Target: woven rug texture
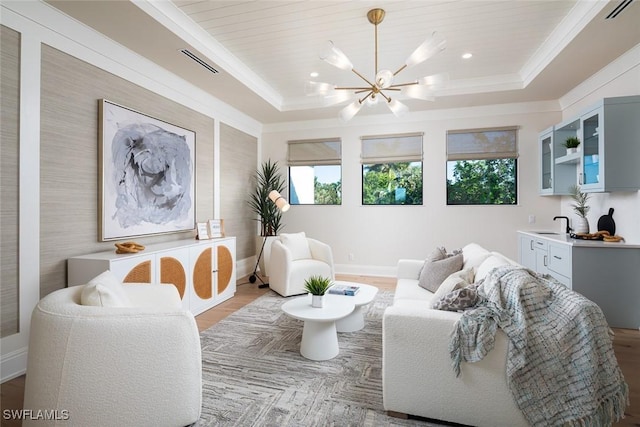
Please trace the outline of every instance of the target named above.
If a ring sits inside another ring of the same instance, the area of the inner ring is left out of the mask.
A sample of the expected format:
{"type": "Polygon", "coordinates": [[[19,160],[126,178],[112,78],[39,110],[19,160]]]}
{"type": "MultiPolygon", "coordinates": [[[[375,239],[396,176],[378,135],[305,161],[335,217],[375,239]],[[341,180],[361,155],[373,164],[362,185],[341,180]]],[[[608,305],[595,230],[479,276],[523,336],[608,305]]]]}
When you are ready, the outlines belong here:
{"type": "Polygon", "coordinates": [[[419,420],[403,420],[387,416],[383,408],[381,371],[382,345],[382,316],[385,308],[392,303],[393,292],[379,292],[375,300],[365,307],[365,328],[356,332],[338,334],[340,354],[329,361],[314,361],[303,358],[299,352],[303,323],[284,314],[279,307],[288,300],[271,291],[201,333],[203,365],[203,405],[202,414],[197,426],[433,426],[441,425],[419,420]]]}

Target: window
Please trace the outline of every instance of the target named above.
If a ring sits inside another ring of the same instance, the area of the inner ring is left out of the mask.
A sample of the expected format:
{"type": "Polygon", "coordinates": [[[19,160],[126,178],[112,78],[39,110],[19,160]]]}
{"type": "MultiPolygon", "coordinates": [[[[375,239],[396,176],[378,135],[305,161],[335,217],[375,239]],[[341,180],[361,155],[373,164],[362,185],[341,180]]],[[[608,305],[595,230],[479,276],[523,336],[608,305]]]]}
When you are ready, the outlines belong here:
{"type": "Polygon", "coordinates": [[[422,156],[422,133],[410,134],[362,137],[362,151],[361,155],[362,169],[362,205],[422,205],[423,201],[422,156]]]}
{"type": "Polygon", "coordinates": [[[341,140],[336,138],[318,140],[288,141],[289,189],[289,203],[297,205],[309,204],[324,205],[340,205],[342,193],[341,182],[341,140]]]}
{"type": "Polygon", "coordinates": [[[517,205],[517,127],[447,131],[447,205],[517,205]]]}

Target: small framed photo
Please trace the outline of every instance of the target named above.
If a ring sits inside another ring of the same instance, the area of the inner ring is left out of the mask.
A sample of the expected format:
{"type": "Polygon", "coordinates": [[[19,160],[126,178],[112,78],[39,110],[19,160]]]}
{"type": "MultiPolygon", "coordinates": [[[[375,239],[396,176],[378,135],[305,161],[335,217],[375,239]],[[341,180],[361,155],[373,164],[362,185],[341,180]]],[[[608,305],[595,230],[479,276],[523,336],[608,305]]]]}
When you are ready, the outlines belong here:
{"type": "Polygon", "coordinates": [[[224,232],[223,219],[212,219],[208,220],[208,230],[210,238],[215,238],[224,237],[224,232]]]}
{"type": "Polygon", "coordinates": [[[195,237],[199,240],[206,240],[211,238],[208,231],[208,226],[206,222],[198,222],[197,225],[197,237],[195,237]]]}

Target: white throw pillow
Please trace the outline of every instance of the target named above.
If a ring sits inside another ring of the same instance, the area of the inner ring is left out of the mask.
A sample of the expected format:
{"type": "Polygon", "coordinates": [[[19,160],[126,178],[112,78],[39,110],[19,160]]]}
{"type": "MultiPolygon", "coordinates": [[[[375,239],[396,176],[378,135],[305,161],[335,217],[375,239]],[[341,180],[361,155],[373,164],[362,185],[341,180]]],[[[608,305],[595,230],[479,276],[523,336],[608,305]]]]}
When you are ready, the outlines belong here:
{"type": "Polygon", "coordinates": [[[446,278],[438,288],[431,299],[431,307],[445,296],[455,290],[466,287],[471,283],[473,283],[473,269],[465,269],[453,273],[446,278]]]}
{"type": "Polygon", "coordinates": [[[307,259],[312,259],[311,254],[306,236],[304,232],[300,232],[298,233],[284,233],[280,235],[280,239],[284,246],[288,248],[292,255],[292,260],[307,259]]]}
{"type": "Polygon", "coordinates": [[[128,307],[133,306],[123,288],[124,285],[117,279],[113,273],[107,270],[98,276],[92,279],[83,289],[81,295],[81,305],[108,307],[128,307]]]}
{"type": "Polygon", "coordinates": [[[508,261],[502,257],[491,255],[478,266],[477,271],[475,275],[475,281],[476,283],[484,279],[492,269],[504,265],[509,265],[508,261]]]}

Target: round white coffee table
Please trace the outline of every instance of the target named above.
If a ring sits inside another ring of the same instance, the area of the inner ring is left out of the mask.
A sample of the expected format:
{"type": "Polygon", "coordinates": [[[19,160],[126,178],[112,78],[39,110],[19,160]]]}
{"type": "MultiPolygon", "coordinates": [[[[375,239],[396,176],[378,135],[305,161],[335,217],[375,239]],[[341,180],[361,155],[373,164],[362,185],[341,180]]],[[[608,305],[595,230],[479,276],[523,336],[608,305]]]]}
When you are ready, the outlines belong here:
{"type": "Polygon", "coordinates": [[[354,302],[355,308],[352,313],[336,322],[336,327],[338,332],[354,332],[360,330],[364,327],[364,306],[372,302],[378,292],[378,288],[374,286],[359,283],[343,281],[335,281],[334,284],[338,285],[355,286],[359,286],[359,291],[353,296],[339,296],[339,298],[347,299],[354,302]]]}
{"type": "Polygon", "coordinates": [[[316,308],[311,306],[311,295],[309,295],[294,298],[284,303],[281,308],[288,316],[304,321],[303,331],[300,349],[300,353],[305,358],[318,361],[331,359],[338,355],[339,349],[335,321],[351,314],[355,307],[354,302],[341,296],[325,295],[323,308],[316,308]]]}

